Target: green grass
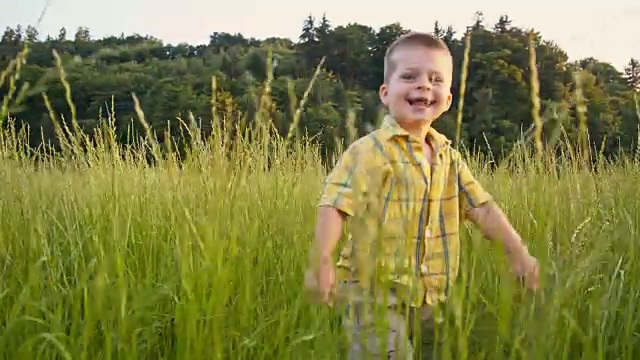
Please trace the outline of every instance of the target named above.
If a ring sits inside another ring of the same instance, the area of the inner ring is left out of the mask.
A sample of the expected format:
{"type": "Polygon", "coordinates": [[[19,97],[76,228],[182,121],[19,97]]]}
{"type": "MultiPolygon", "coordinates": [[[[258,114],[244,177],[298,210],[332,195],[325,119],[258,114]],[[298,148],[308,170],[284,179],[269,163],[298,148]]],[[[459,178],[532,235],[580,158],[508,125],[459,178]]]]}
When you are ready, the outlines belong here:
{"type": "MultiPolygon", "coordinates": [[[[222,153],[219,140],[198,151],[182,166],[169,159],[152,168],[133,158],[119,159],[97,149],[88,153],[89,166],[32,166],[17,156],[15,143],[4,137],[0,174],[0,251],[2,262],[0,353],[5,358],[151,358],[334,359],[342,340],[336,311],[310,304],[301,286],[314,226],[315,206],[324,171],[313,146],[286,147],[280,139],[272,139],[269,150],[261,149],[259,143],[238,142],[228,158],[222,153]],[[263,167],[269,154],[270,168],[263,167]]],[[[463,271],[446,312],[448,347],[457,350],[456,358],[479,358],[630,359],[637,356],[640,284],[636,241],[640,228],[640,192],[634,180],[640,173],[640,166],[629,162],[601,167],[597,175],[564,165],[557,175],[537,169],[522,157],[513,161],[521,167],[489,173],[471,159],[480,179],[497,198],[544,266],[543,290],[537,295],[523,294],[512,284],[499,249],[472,229],[465,232],[463,271]]]]}
{"type": "MultiPolygon", "coordinates": [[[[316,147],[272,136],[230,143],[228,135],[213,137],[206,146],[197,144],[183,164],[170,157],[151,167],[143,160],[149,153],[140,148],[125,153],[122,148],[109,146],[115,137],[113,131],[102,132],[96,145],[83,152],[74,152],[82,143],[71,143],[64,158],[35,166],[24,150],[23,135],[8,131],[0,133],[0,353],[3,358],[99,359],[335,359],[343,341],[337,310],[311,304],[303,291],[302,282],[315,223],[315,205],[322,185],[323,167],[316,147]]],[[[553,161],[546,157],[535,161],[521,148],[507,165],[490,172],[479,158],[468,158],[480,181],[492,192],[542,263],[543,281],[539,294],[522,293],[509,275],[501,250],[471,227],[463,229],[463,266],[449,303],[444,308],[444,359],[632,359],[639,356],[640,306],[640,272],[637,240],[640,229],[639,163],[623,159],[615,163],[601,162],[596,172],[583,169],[570,154],[553,161]]]]}

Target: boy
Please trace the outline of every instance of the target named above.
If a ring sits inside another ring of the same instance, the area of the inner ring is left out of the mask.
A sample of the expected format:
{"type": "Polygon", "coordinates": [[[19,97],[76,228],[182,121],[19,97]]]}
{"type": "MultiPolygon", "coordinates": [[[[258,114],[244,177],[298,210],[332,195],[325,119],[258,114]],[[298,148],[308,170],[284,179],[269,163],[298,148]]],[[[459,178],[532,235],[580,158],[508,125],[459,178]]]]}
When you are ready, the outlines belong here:
{"type": "Polygon", "coordinates": [[[328,175],[320,202],[310,268],[305,277],[306,286],[320,295],[322,301],[332,304],[337,280],[346,289],[358,289],[360,296],[348,310],[347,323],[351,323],[349,359],[360,359],[367,354],[375,359],[411,359],[413,355],[409,325],[412,321],[398,309],[405,309],[424,322],[431,318],[433,305],[445,299],[450,286],[458,271],[459,251],[459,228],[463,220],[468,219],[478,226],[484,236],[501,241],[513,271],[524,279],[527,286],[534,289],[538,287],[539,268],[537,260],[529,254],[521,239],[492,198],[474,178],[458,152],[451,147],[448,139],[431,128],[431,124],[450,107],[452,100],[451,88],[453,68],[452,57],[446,44],[428,34],[410,33],[396,40],[387,50],[384,67],[384,81],[379,90],[380,99],[389,111],[381,128],[353,143],[345,152],[333,171],[328,175]],[[387,271],[386,275],[376,275],[391,284],[389,292],[372,296],[379,302],[386,298],[386,336],[376,331],[373,318],[365,316],[362,305],[368,300],[365,289],[370,289],[366,274],[373,274],[362,259],[367,256],[387,271]],[[346,217],[362,220],[363,226],[351,231],[349,242],[340,254],[336,272],[332,263],[332,253],[340,237],[346,217]],[[374,257],[370,237],[378,236],[381,250],[374,257]],[[371,197],[379,203],[367,202],[366,197],[371,197]],[[375,221],[382,222],[378,230],[375,221]]]}

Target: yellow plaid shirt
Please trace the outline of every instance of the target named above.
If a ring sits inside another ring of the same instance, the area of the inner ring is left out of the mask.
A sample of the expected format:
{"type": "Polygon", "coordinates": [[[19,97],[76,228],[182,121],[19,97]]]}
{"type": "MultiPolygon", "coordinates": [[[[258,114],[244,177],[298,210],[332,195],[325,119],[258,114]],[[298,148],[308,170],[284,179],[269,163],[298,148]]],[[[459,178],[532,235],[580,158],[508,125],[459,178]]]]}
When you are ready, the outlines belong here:
{"type": "Polygon", "coordinates": [[[357,140],[344,153],[326,179],[319,206],[331,206],[348,214],[355,223],[349,225],[349,239],[341,252],[337,267],[338,280],[364,280],[365,268],[385,269],[382,276],[378,270],[377,277],[389,281],[397,294],[412,306],[420,306],[425,303],[432,305],[445,299],[450,287],[458,272],[460,245],[459,232],[467,210],[490,200],[491,196],[472,175],[466,164],[445,136],[432,129],[428,134],[428,140],[434,149],[435,159],[430,167],[418,141],[398,125],[392,117],[387,116],[381,128],[357,140]],[[368,261],[373,267],[365,265],[368,261]]]}

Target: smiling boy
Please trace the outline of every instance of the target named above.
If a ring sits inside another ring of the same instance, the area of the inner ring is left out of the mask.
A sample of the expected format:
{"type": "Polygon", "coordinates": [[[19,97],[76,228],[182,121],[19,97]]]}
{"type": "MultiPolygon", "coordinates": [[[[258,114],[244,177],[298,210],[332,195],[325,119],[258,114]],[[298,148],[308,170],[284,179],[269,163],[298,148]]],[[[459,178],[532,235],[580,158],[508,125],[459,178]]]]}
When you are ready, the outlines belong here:
{"type": "Polygon", "coordinates": [[[537,289],[539,268],[537,260],[531,256],[519,236],[490,195],[473,176],[465,162],[446,137],[433,129],[431,124],[450,108],[452,101],[451,89],[453,69],[452,57],[445,43],[429,34],[413,32],[395,41],[387,50],[384,67],[384,81],[379,90],[379,97],[389,112],[380,128],[350,145],[327,178],[319,206],[314,245],[311,252],[311,265],[305,277],[306,286],[316,292],[324,302],[332,303],[337,283],[360,289],[367,288],[362,273],[366,267],[359,259],[373,255],[364,249],[374,231],[364,226],[358,231],[352,230],[350,239],[342,251],[336,269],[333,264],[332,254],[341,234],[347,217],[381,220],[381,226],[377,235],[382,244],[373,262],[384,267],[391,292],[387,294],[376,294],[375,298],[386,297],[387,319],[386,337],[377,332],[372,317],[364,315],[361,304],[356,303],[347,310],[347,321],[350,338],[349,359],[362,359],[365,352],[374,359],[412,359],[414,350],[411,345],[411,320],[400,309],[404,308],[424,322],[430,320],[434,304],[445,300],[458,271],[460,246],[459,233],[462,221],[469,219],[480,229],[484,236],[502,242],[513,271],[524,278],[527,286],[537,289]],[[368,196],[380,200],[380,206],[376,207],[365,201],[368,196]],[[384,342],[387,350],[381,351],[384,342]]]}

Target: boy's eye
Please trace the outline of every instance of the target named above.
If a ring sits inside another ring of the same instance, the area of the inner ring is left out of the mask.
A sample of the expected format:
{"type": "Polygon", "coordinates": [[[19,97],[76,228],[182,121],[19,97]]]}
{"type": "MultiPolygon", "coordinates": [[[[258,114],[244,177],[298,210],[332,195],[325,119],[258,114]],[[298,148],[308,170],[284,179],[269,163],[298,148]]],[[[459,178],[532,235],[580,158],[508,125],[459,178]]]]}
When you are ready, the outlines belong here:
{"type": "MultiPolygon", "coordinates": [[[[418,76],[417,74],[411,73],[405,73],[401,75],[401,79],[406,80],[415,80],[418,76]]],[[[444,81],[441,75],[432,75],[430,76],[429,77],[429,81],[433,83],[440,83],[444,81]]]]}
{"type": "Polygon", "coordinates": [[[431,82],[435,82],[439,83],[443,81],[442,77],[440,76],[431,76],[430,80],[431,82]]]}

